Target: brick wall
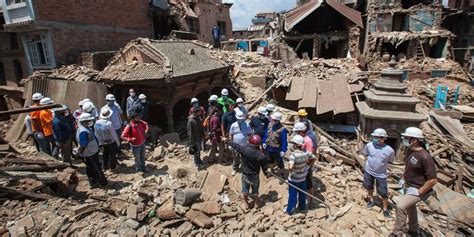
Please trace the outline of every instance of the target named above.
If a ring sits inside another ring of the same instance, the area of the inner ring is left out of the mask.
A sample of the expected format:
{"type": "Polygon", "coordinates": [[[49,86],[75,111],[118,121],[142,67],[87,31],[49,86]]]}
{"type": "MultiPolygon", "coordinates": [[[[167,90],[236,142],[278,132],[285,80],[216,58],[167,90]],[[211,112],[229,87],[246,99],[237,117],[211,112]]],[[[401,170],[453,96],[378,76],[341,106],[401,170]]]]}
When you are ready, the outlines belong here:
{"type": "Polygon", "coordinates": [[[206,43],[212,43],[212,37],[211,32],[214,25],[217,25],[217,22],[220,21],[225,22],[226,27],[225,32],[225,40],[228,40],[232,38],[232,22],[230,16],[230,9],[227,5],[223,5],[201,2],[196,5],[195,9],[195,13],[199,16],[200,30],[200,34],[198,35],[198,39],[206,43]]]}
{"type": "Polygon", "coordinates": [[[66,1],[62,0],[42,0],[40,1],[33,1],[34,8],[36,15],[36,19],[42,21],[49,21],[70,22],[95,25],[111,26],[132,28],[141,29],[151,29],[151,21],[147,14],[149,11],[149,0],[70,0],[66,1]]]}
{"type": "Polygon", "coordinates": [[[80,63],[81,58],[80,53],[88,51],[98,51],[117,50],[125,46],[130,41],[139,37],[151,37],[151,31],[149,35],[137,33],[104,32],[96,31],[78,30],[64,29],[52,29],[52,38],[56,61],[59,65],[63,64],[80,63]]]}

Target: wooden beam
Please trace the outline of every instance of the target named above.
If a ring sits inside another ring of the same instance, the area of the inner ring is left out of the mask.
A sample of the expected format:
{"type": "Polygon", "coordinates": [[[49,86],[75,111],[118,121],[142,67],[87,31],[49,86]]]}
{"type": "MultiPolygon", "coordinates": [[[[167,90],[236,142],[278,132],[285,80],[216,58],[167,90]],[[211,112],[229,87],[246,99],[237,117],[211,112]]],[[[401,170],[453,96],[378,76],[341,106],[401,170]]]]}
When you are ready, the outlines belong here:
{"type": "Polygon", "coordinates": [[[461,193],[462,191],[462,183],[464,171],[464,166],[463,164],[459,164],[457,175],[457,179],[455,185],[455,191],[461,193]]]}
{"type": "Polygon", "coordinates": [[[299,48],[302,44],[304,40],[305,39],[301,39],[298,44],[295,48],[294,51],[297,52],[299,48]]]}
{"type": "Polygon", "coordinates": [[[27,113],[35,111],[49,109],[63,106],[60,104],[53,104],[53,105],[35,106],[33,107],[16,109],[4,111],[0,111],[0,116],[7,115],[19,114],[23,113],[27,113]]]}
{"type": "Polygon", "coordinates": [[[8,196],[14,198],[18,198],[22,197],[27,199],[36,200],[46,200],[53,199],[54,197],[49,195],[34,193],[35,192],[25,191],[21,190],[10,187],[2,186],[0,186],[0,196],[8,196]]]}

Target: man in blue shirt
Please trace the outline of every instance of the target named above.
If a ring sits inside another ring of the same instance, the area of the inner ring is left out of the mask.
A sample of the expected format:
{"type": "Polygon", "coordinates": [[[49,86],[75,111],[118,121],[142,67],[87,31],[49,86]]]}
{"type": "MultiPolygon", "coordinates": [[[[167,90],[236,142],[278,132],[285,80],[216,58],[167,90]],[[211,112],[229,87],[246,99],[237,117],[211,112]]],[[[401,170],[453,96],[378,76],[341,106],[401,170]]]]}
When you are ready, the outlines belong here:
{"type": "Polygon", "coordinates": [[[212,29],[212,32],[211,33],[213,38],[214,48],[220,48],[221,31],[219,27],[215,25],[214,26],[212,29]]]}
{"type": "Polygon", "coordinates": [[[54,113],[53,124],[53,135],[55,142],[57,146],[61,151],[63,162],[67,162],[72,165],[71,161],[72,147],[72,141],[74,129],[71,124],[65,116],[65,112],[67,108],[65,105],[61,107],[52,109],[54,113]]]}
{"type": "MultiPolygon", "coordinates": [[[[249,125],[245,120],[245,115],[244,113],[240,111],[236,111],[235,116],[237,120],[237,121],[232,124],[229,130],[229,139],[239,145],[243,146],[247,146],[248,144],[248,138],[251,134],[251,129],[249,125]]],[[[234,150],[232,155],[233,159],[233,169],[232,176],[234,176],[235,175],[240,164],[240,158],[241,160],[240,153],[239,153],[234,150]]]]}
{"type": "Polygon", "coordinates": [[[82,113],[79,117],[78,121],[79,125],[78,129],[76,133],[76,138],[80,146],[73,152],[83,159],[86,165],[86,172],[89,182],[90,188],[95,188],[99,185],[103,187],[107,185],[108,182],[102,171],[98,155],[99,153],[99,144],[98,140],[93,131],[94,123],[94,118],[91,114],[87,113],[82,113]]]}
{"type": "Polygon", "coordinates": [[[276,163],[279,168],[279,172],[282,178],[284,178],[283,172],[284,170],[284,165],[283,158],[287,150],[288,143],[287,138],[287,129],[281,124],[282,114],[279,112],[275,112],[271,114],[271,122],[265,133],[263,138],[263,142],[262,146],[267,150],[270,160],[270,164],[276,163]]]}
{"type": "Polygon", "coordinates": [[[111,119],[113,115],[113,111],[107,107],[103,107],[100,112],[100,119],[95,123],[94,128],[95,134],[98,140],[99,144],[103,148],[102,159],[103,170],[105,171],[109,169],[113,172],[116,172],[117,162],[117,148],[120,144],[119,136],[117,134],[110,119],[111,119]]]}
{"type": "Polygon", "coordinates": [[[365,167],[363,185],[368,191],[368,200],[367,207],[370,208],[374,206],[373,192],[374,188],[374,183],[376,183],[377,193],[381,196],[383,204],[383,213],[386,218],[390,218],[391,216],[388,209],[388,198],[387,175],[388,163],[394,161],[395,153],[393,149],[388,145],[384,143],[388,135],[385,130],[381,128],[378,128],[371,134],[373,141],[367,144],[364,149],[364,153],[367,157],[367,161],[365,167]]]}

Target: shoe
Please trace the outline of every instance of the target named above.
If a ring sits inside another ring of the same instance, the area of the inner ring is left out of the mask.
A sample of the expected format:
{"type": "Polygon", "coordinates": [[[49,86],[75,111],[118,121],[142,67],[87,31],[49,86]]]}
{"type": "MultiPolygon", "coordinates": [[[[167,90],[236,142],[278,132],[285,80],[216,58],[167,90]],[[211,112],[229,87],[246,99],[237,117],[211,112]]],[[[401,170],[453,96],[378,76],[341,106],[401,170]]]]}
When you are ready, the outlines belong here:
{"type": "Polygon", "coordinates": [[[383,213],[384,217],[388,219],[392,218],[391,214],[389,210],[384,210],[383,213]]]}
{"type": "Polygon", "coordinates": [[[369,202],[368,200],[366,207],[370,209],[374,206],[374,202],[375,201],[371,200],[369,202]]]}
{"type": "Polygon", "coordinates": [[[236,176],[234,175],[238,172],[235,170],[232,171],[232,176],[236,176]]]}

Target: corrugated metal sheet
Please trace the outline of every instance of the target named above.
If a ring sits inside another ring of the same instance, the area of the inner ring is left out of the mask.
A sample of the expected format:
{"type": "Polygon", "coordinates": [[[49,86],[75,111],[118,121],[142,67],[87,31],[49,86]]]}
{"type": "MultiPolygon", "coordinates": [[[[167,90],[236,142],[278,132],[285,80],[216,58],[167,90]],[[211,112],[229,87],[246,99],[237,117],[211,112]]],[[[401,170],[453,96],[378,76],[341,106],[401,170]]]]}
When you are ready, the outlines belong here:
{"type": "Polygon", "coordinates": [[[302,99],[304,91],[305,85],[305,77],[293,77],[291,81],[291,85],[289,90],[287,94],[285,99],[291,101],[297,101],[301,99],[302,99]]]}
{"type": "MultiPolygon", "coordinates": [[[[73,111],[78,108],[78,102],[85,98],[91,99],[96,107],[101,108],[105,103],[105,96],[107,93],[106,85],[95,82],[82,82],[63,80],[39,79],[28,81],[24,95],[27,105],[31,104],[31,98],[32,94],[38,92],[42,93],[45,97],[49,97],[56,103],[64,104],[68,105],[71,109],[73,111]]],[[[11,141],[16,141],[22,137],[24,132],[24,119],[27,114],[21,114],[6,135],[6,140],[11,141]]]]}
{"type": "Polygon", "coordinates": [[[334,98],[332,105],[334,106],[333,110],[335,115],[342,113],[351,112],[355,110],[351,95],[350,94],[350,88],[348,83],[344,75],[340,74],[335,74],[331,79],[331,81],[333,86],[334,94],[333,92],[334,98]]]}
{"type": "Polygon", "coordinates": [[[292,28],[301,21],[313,12],[320,7],[322,2],[326,2],[330,6],[348,19],[357,25],[363,28],[363,23],[360,12],[354,9],[350,8],[345,5],[340,3],[335,0],[312,0],[290,11],[286,14],[285,29],[287,31],[291,31],[292,28]]]}
{"type": "Polygon", "coordinates": [[[333,110],[334,97],[333,92],[333,86],[331,81],[324,81],[319,83],[319,91],[317,103],[317,108],[316,110],[317,114],[323,114],[329,112],[333,110]]]}
{"type": "Polygon", "coordinates": [[[299,108],[315,108],[316,106],[317,101],[318,97],[318,86],[316,77],[312,76],[313,75],[308,75],[305,79],[304,87],[304,91],[301,99],[298,104],[299,108]]]}

